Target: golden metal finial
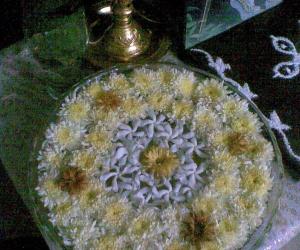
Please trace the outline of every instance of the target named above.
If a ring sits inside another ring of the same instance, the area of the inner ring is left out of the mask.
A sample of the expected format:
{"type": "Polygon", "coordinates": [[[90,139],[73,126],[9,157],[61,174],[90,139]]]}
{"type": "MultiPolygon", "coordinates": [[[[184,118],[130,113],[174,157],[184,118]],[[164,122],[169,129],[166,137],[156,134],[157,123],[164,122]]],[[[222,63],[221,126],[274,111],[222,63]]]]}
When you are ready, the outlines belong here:
{"type": "Polygon", "coordinates": [[[102,43],[104,52],[108,55],[113,59],[117,61],[122,61],[126,62],[135,57],[145,52],[149,48],[151,39],[151,32],[147,30],[143,30],[139,24],[132,18],[133,7],[132,4],[132,0],[117,0],[114,4],[112,10],[114,17],[114,22],[112,26],[107,31],[104,35],[102,43]]]}
{"type": "MultiPolygon", "coordinates": [[[[164,36],[152,30],[142,28],[142,27],[133,17],[134,7],[133,9],[132,0],[114,0],[111,6],[111,10],[113,17],[113,23],[96,42],[89,43],[87,51],[87,60],[95,66],[100,67],[108,67],[114,65],[124,64],[129,62],[132,63],[142,63],[152,61],[159,58],[166,53],[169,46],[169,40],[164,36]]],[[[102,12],[98,10],[98,14],[102,12]]]]}

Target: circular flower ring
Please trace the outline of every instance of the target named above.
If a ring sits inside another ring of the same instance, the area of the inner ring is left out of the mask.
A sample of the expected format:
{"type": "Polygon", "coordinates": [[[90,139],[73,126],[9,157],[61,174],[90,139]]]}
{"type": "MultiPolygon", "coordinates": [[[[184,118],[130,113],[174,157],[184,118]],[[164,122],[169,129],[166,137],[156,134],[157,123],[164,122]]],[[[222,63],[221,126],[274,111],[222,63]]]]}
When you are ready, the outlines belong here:
{"type": "Polygon", "coordinates": [[[218,80],[200,77],[185,69],[179,70],[168,65],[159,69],[143,67],[131,71],[125,74],[113,72],[109,75],[97,78],[85,85],[77,88],[64,102],[58,115],[58,122],[51,124],[46,133],[46,138],[38,156],[39,182],[37,190],[44,204],[49,210],[50,221],[57,227],[65,245],[71,245],[75,249],[234,249],[242,247],[251,233],[260,225],[268,197],[268,191],[272,189],[271,166],[273,155],[273,147],[261,134],[262,125],[255,114],[251,113],[248,109],[247,103],[231,92],[218,80]]]}

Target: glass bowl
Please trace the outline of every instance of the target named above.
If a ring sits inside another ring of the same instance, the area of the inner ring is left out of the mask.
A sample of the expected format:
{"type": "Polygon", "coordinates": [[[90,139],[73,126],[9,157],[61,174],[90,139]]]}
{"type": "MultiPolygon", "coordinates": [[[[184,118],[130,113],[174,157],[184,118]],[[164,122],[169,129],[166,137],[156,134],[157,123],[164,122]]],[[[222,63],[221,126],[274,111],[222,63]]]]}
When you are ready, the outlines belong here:
{"type": "MultiPolygon", "coordinates": [[[[239,90],[228,83],[223,83],[233,92],[237,94],[243,99],[247,100],[251,112],[256,113],[260,120],[263,124],[262,133],[267,140],[272,144],[275,156],[271,165],[271,176],[273,179],[273,186],[268,195],[268,201],[262,218],[262,222],[250,236],[242,248],[244,250],[250,250],[255,249],[260,246],[264,238],[271,228],[273,218],[277,211],[279,200],[282,190],[283,167],[282,163],[281,154],[277,144],[275,136],[269,126],[267,120],[260,110],[252,101],[247,99],[239,90]]],[[[52,225],[48,219],[48,210],[43,205],[35,189],[38,184],[37,156],[44,140],[44,132],[37,134],[34,145],[34,149],[31,156],[30,168],[28,172],[28,185],[32,206],[31,212],[43,236],[51,249],[72,249],[64,244],[56,228],[52,225]]],[[[155,63],[157,64],[137,65],[130,65],[122,67],[114,67],[110,69],[101,71],[84,79],[75,85],[57,101],[58,107],[59,107],[64,98],[74,91],[78,91],[85,85],[95,80],[99,80],[109,75],[113,72],[127,74],[140,67],[144,67],[156,70],[165,65],[179,69],[185,69],[194,72],[195,75],[200,78],[214,78],[221,81],[221,79],[207,72],[195,68],[167,63],[155,63]]],[[[50,120],[55,122],[58,109],[54,111],[50,120]]]]}

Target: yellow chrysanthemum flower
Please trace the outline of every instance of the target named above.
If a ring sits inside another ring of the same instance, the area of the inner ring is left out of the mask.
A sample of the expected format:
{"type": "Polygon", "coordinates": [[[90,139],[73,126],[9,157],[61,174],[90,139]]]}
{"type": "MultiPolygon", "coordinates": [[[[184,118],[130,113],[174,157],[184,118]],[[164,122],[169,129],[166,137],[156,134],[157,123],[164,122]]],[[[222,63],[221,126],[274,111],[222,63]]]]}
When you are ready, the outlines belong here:
{"type": "Polygon", "coordinates": [[[236,217],[228,216],[230,217],[226,217],[220,221],[218,229],[219,229],[219,231],[220,235],[230,237],[234,237],[234,235],[238,233],[239,229],[239,222],[236,217]]]}
{"type": "Polygon", "coordinates": [[[69,105],[67,109],[67,116],[69,120],[76,122],[82,121],[83,119],[87,118],[89,109],[87,105],[87,104],[82,101],[80,102],[76,102],[69,105]]]}
{"type": "Polygon", "coordinates": [[[149,96],[148,99],[149,106],[153,108],[154,110],[159,111],[167,111],[169,108],[172,102],[172,97],[170,96],[165,93],[156,93],[154,94],[149,96]]]}
{"type": "Polygon", "coordinates": [[[57,130],[57,135],[56,133],[57,140],[60,145],[67,145],[72,143],[73,141],[72,131],[71,128],[67,127],[59,127],[57,130]]]}
{"type": "Polygon", "coordinates": [[[212,184],[217,192],[225,195],[229,195],[234,193],[237,190],[238,186],[238,179],[231,175],[226,173],[223,174],[218,176],[213,180],[212,184]]]}
{"type": "Polygon", "coordinates": [[[47,193],[49,194],[60,193],[61,191],[59,186],[55,181],[51,179],[48,179],[43,182],[43,186],[47,193]]]}
{"type": "Polygon", "coordinates": [[[180,119],[186,117],[190,117],[192,115],[193,111],[193,104],[191,102],[185,101],[176,101],[173,106],[172,109],[173,109],[173,113],[176,117],[176,118],[180,119]]]}
{"type": "Polygon", "coordinates": [[[171,243],[165,247],[165,250],[186,250],[187,248],[187,244],[182,242],[176,241],[175,241],[171,243]]]}
{"type": "Polygon", "coordinates": [[[216,102],[222,99],[226,94],[226,92],[221,82],[220,82],[215,79],[206,79],[203,84],[199,89],[199,97],[209,98],[212,102],[216,102]]]}
{"type": "Polygon", "coordinates": [[[216,114],[215,116],[212,110],[201,110],[195,114],[194,121],[195,121],[196,129],[197,129],[201,132],[209,130],[214,129],[219,125],[217,119],[216,114]]]}
{"type": "Polygon", "coordinates": [[[216,211],[220,208],[220,204],[219,200],[213,197],[199,197],[194,200],[193,200],[192,204],[193,212],[194,210],[196,214],[211,214],[215,211],[216,211]]]}
{"type": "Polygon", "coordinates": [[[112,74],[109,78],[108,84],[113,88],[126,93],[129,88],[131,87],[129,82],[124,74],[112,74]]]}
{"type": "Polygon", "coordinates": [[[254,160],[258,159],[261,161],[268,162],[272,160],[274,156],[274,153],[272,144],[265,139],[260,137],[256,137],[252,139],[249,144],[249,148],[248,153],[247,151],[249,157],[254,160]]]}
{"type": "Polygon", "coordinates": [[[45,155],[45,157],[46,161],[50,163],[52,167],[57,167],[61,166],[61,165],[63,161],[63,156],[55,152],[47,152],[45,155]]]}
{"type": "Polygon", "coordinates": [[[145,110],[145,104],[141,101],[137,99],[133,98],[129,98],[124,101],[123,106],[122,106],[125,112],[125,114],[131,118],[133,118],[141,116],[145,110]]]}
{"type": "Polygon", "coordinates": [[[229,153],[224,150],[220,152],[215,152],[212,157],[212,163],[219,168],[226,170],[231,170],[234,166],[237,167],[237,162],[238,162],[236,158],[229,153]]]}
{"type": "Polygon", "coordinates": [[[151,224],[151,220],[152,219],[148,218],[141,217],[135,220],[134,221],[132,227],[132,233],[137,236],[141,237],[147,230],[149,230],[151,224]]]}
{"type": "Polygon", "coordinates": [[[106,235],[101,236],[100,240],[99,240],[97,245],[96,248],[98,250],[122,250],[122,246],[118,241],[118,236],[110,234],[106,234],[106,235]]]}
{"type": "Polygon", "coordinates": [[[157,219],[156,216],[155,212],[152,210],[147,210],[137,216],[132,222],[129,227],[128,231],[131,238],[135,240],[139,240],[146,236],[153,230],[153,226],[155,225],[157,219]]]}
{"type": "Polygon", "coordinates": [[[177,82],[177,87],[182,95],[187,98],[191,97],[194,91],[196,86],[195,82],[195,78],[193,74],[184,74],[186,75],[182,75],[177,82]]]}
{"type": "Polygon", "coordinates": [[[79,198],[80,205],[84,208],[88,208],[92,206],[98,198],[103,196],[105,194],[105,190],[104,189],[101,185],[97,184],[96,185],[90,184],[88,188],[87,188],[82,192],[80,193],[79,198]]]}
{"type": "Polygon", "coordinates": [[[68,202],[63,203],[59,205],[54,208],[55,210],[55,211],[59,217],[62,216],[66,215],[71,209],[72,208],[72,204],[69,200],[68,202]]]}
{"type": "Polygon", "coordinates": [[[222,149],[226,148],[226,144],[228,133],[227,131],[215,131],[217,132],[210,133],[208,136],[208,140],[210,144],[214,147],[218,148],[222,148],[222,149]]]}
{"type": "Polygon", "coordinates": [[[90,96],[94,98],[98,96],[103,90],[100,84],[98,83],[94,83],[88,86],[86,91],[90,96]]]}
{"type": "Polygon", "coordinates": [[[118,122],[120,118],[120,112],[118,111],[104,111],[101,109],[96,109],[92,111],[91,116],[91,121],[95,124],[100,124],[98,123],[105,124],[109,124],[110,129],[112,130],[116,127],[118,122]]]}
{"type": "Polygon", "coordinates": [[[85,143],[86,142],[90,144],[97,149],[100,150],[104,151],[108,149],[110,146],[111,145],[110,136],[108,133],[108,132],[100,130],[95,130],[86,135],[85,139],[85,143]]]}
{"type": "Polygon", "coordinates": [[[72,127],[61,125],[63,126],[58,126],[56,132],[55,136],[58,144],[63,147],[68,148],[70,148],[74,146],[78,141],[79,137],[79,133],[74,132],[75,129],[70,128],[72,127]]]}
{"type": "Polygon", "coordinates": [[[142,94],[147,95],[151,94],[151,91],[154,87],[155,81],[155,77],[153,73],[142,69],[143,70],[135,70],[132,76],[132,81],[135,85],[139,92],[144,93],[142,94]]]}
{"type": "Polygon", "coordinates": [[[240,133],[247,134],[251,133],[256,132],[259,130],[258,125],[258,121],[256,116],[249,113],[245,114],[239,116],[232,120],[231,126],[234,131],[240,133]]]}
{"type": "Polygon", "coordinates": [[[242,212],[242,214],[247,215],[245,216],[254,215],[258,215],[260,209],[256,199],[254,199],[251,197],[244,195],[246,196],[241,196],[236,199],[236,203],[238,207],[242,212]]]}
{"type": "Polygon", "coordinates": [[[232,118],[240,113],[245,111],[247,107],[247,105],[246,101],[237,100],[231,97],[229,99],[223,103],[223,108],[222,110],[226,117],[232,118]]]}
{"type": "Polygon", "coordinates": [[[121,226],[124,221],[124,220],[128,219],[128,215],[130,211],[130,206],[126,201],[118,200],[116,201],[114,201],[108,204],[106,204],[104,214],[103,220],[112,226],[121,226]]]}
{"type": "Polygon", "coordinates": [[[200,246],[200,250],[218,250],[222,249],[218,244],[217,242],[213,241],[203,241],[205,242],[201,242],[200,246]]]}
{"type": "Polygon", "coordinates": [[[69,201],[66,202],[61,204],[60,204],[54,208],[54,210],[56,214],[55,219],[56,217],[56,223],[59,225],[63,225],[63,222],[66,218],[70,212],[72,208],[72,203],[69,201]]]}
{"type": "Polygon", "coordinates": [[[247,153],[249,149],[249,142],[247,137],[243,134],[239,132],[231,132],[226,135],[226,143],[228,150],[231,155],[236,156],[247,153]]]}
{"type": "Polygon", "coordinates": [[[94,164],[96,159],[96,155],[90,152],[86,151],[79,151],[81,152],[76,152],[76,154],[74,156],[74,165],[81,169],[82,169],[87,171],[92,169],[96,166],[94,164]]]}
{"type": "Polygon", "coordinates": [[[99,92],[95,98],[95,103],[97,107],[101,108],[104,112],[108,112],[112,111],[113,112],[117,111],[120,106],[122,105],[123,101],[123,100],[119,93],[113,90],[109,90],[107,91],[103,91],[99,92]]]}
{"type": "Polygon", "coordinates": [[[176,74],[175,76],[175,71],[171,69],[167,68],[163,69],[162,69],[158,71],[158,76],[159,82],[167,86],[170,86],[175,78],[176,74]]]}
{"type": "Polygon", "coordinates": [[[271,178],[267,172],[257,167],[253,166],[254,167],[246,168],[245,171],[242,173],[241,178],[241,184],[243,188],[247,191],[255,194],[259,196],[262,196],[266,194],[272,187],[272,182],[271,178]]]}
{"type": "Polygon", "coordinates": [[[141,153],[140,160],[142,166],[146,171],[154,175],[154,177],[159,178],[168,177],[179,167],[180,163],[180,162],[177,156],[168,149],[159,147],[157,146],[151,146],[147,148],[141,153]]]}

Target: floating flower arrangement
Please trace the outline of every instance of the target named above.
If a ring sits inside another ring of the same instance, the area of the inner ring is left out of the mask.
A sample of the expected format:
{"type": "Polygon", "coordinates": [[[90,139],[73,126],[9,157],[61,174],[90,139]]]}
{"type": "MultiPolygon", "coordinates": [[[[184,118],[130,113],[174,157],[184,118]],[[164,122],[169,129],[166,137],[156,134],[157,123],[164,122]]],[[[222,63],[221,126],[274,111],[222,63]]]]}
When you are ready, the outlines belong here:
{"type": "Polygon", "coordinates": [[[161,69],[138,68],[127,74],[114,72],[107,76],[77,88],[62,104],[56,123],[51,125],[46,133],[46,137],[39,154],[39,183],[36,189],[49,213],[50,220],[57,229],[65,245],[79,250],[88,249],[164,249],[169,250],[192,249],[210,250],[219,249],[237,249],[243,246],[248,238],[261,223],[264,210],[268,200],[268,193],[272,188],[271,165],[274,156],[272,145],[261,134],[262,125],[256,115],[249,111],[247,102],[232,92],[221,82],[212,78],[199,78],[193,72],[164,65],[161,69]]]}

